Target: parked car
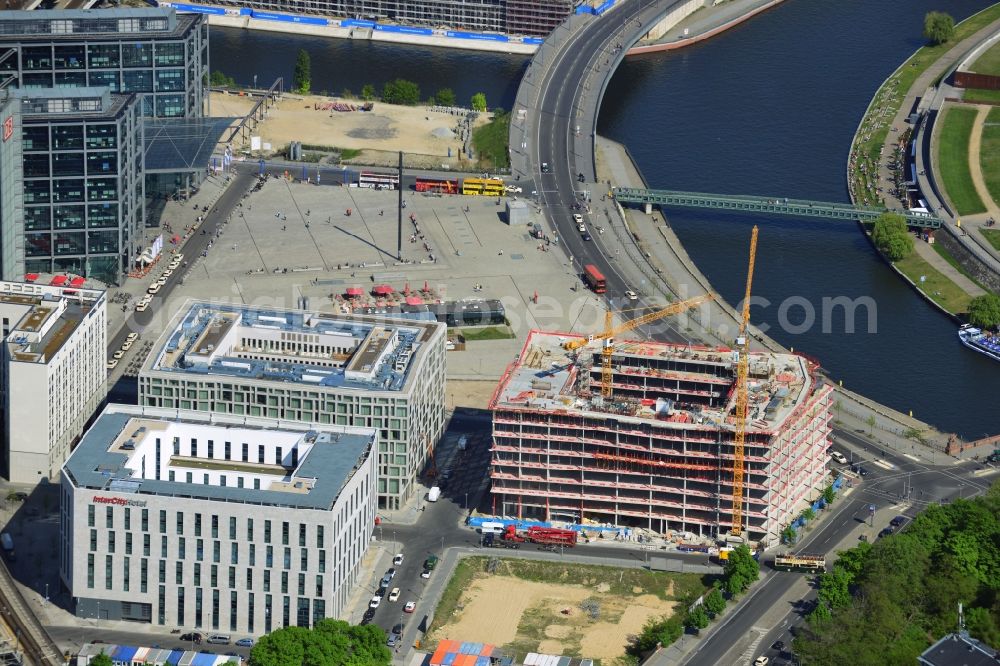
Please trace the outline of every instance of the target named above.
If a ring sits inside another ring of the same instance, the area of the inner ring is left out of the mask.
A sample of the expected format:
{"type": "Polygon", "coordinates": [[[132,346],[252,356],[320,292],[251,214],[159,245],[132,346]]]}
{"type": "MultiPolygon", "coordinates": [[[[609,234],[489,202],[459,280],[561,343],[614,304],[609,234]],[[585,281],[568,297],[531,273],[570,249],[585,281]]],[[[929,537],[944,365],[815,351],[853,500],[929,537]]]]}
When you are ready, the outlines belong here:
{"type": "Polygon", "coordinates": [[[378,608],[381,602],[381,597],[378,595],[374,595],[371,599],[369,604],[369,608],[374,609],[378,608]]]}
{"type": "Polygon", "coordinates": [[[212,634],[207,638],[207,643],[212,644],[224,644],[228,645],[231,641],[231,637],[229,635],[219,634],[212,634]]]}
{"type": "Polygon", "coordinates": [[[431,572],[429,569],[424,569],[421,574],[421,578],[428,579],[430,578],[431,572]]]}
{"type": "Polygon", "coordinates": [[[115,368],[119,362],[118,359],[109,359],[106,368],[110,370],[115,368]]]}
{"type": "Polygon", "coordinates": [[[402,638],[400,634],[394,632],[389,635],[387,641],[386,645],[390,648],[394,648],[399,643],[402,638]]]}
{"type": "Polygon", "coordinates": [[[198,632],[193,632],[184,634],[180,635],[180,640],[190,642],[197,644],[201,644],[203,640],[202,634],[198,632]]]}
{"type": "Polygon", "coordinates": [[[415,610],[415,601],[409,601],[404,605],[403,612],[408,613],[413,613],[415,610]]]}
{"type": "Polygon", "coordinates": [[[395,555],[393,559],[393,563],[396,567],[397,566],[401,565],[404,559],[404,555],[401,553],[395,555]]]}
{"type": "Polygon", "coordinates": [[[393,588],[388,597],[389,602],[395,602],[399,599],[401,592],[399,587],[393,588]]]}
{"type": "Polygon", "coordinates": [[[112,354],[112,358],[116,360],[120,359],[124,356],[125,352],[121,349],[117,350],[112,354]]]}
{"type": "Polygon", "coordinates": [[[131,342],[135,341],[138,337],[138,333],[132,332],[127,335],[126,340],[126,341],[131,342]]]}
{"type": "Polygon", "coordinates": [[[906,516],[896,516],[890,521],[890,525],[895,528],[902,526],[907,520],[906,516]]]}
{"type": "Polygon", "coordinates": [[[248,638],[242,638],[236,641],[235,646],[241,647],[252,648],[255,642],[253,638],[246,637],[248,638]]]}
{"type": "Polygon", "coordinates": [[[754,666],[766,666],[769,662],[769,657],[763,655],[756,658],[754,662],[754,666]]]}

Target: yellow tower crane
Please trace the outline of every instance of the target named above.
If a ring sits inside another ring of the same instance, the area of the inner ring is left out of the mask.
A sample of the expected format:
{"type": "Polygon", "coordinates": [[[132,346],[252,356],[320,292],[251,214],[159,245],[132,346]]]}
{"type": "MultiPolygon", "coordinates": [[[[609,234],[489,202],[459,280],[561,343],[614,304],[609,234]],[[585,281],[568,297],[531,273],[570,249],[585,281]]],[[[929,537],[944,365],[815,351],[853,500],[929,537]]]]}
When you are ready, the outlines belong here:
{"type": "Polygon", "coordinates": [[[613,324],[611,311],[606,311],[605,330],[600,333],[592,335],[587,338],[574,339],[565,342],[562,347],[569,352],[578,349],[596,340],[603,340],[602,359],[602,396],[609,399],[612,395],[612,356],[614,345],[613,338],[617,335],[633,330],[645,324],[653,322],[670,315],[677,314],[698,306],[715,298],[714,294],[707,294],[674,303],[662,309],[654,311],[627,321],[616,327],[613,324]]]}
{"type": "Polygon", "coordinates": [[[750,301],[758,234],[758,226],[753,226],[749,254],[748,270],[739,331],[736,341],[738,357],[736,385],[736,406],[735,410],[736,430],[734,441],[734,470],[732,504],[732,535],[737,537],[742,534],[743,495],[744,485],[744,448],[746,433],[748,402],[749,351],[748,332],[750,309],[750,301]]]}

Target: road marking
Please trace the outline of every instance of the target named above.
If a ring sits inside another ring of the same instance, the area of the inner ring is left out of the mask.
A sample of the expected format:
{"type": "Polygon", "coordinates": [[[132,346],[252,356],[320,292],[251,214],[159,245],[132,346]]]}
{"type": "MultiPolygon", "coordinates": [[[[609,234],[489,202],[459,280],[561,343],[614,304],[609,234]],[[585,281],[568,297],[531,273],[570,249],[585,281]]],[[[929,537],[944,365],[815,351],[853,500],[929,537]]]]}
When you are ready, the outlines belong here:
{"type": "Polygon", "coordinates": [[[888,470],[892,470],[896,469],[895,465],[886,461],[882,459],[873,459],[873,464],[877,465],[883,468],[888,470]]]}
{"type": "Polygon", "coordinates": [[[909,454],[905,454],[904,452],[903,456],[919,463],[921,459],[919,457],[909,454]]]}

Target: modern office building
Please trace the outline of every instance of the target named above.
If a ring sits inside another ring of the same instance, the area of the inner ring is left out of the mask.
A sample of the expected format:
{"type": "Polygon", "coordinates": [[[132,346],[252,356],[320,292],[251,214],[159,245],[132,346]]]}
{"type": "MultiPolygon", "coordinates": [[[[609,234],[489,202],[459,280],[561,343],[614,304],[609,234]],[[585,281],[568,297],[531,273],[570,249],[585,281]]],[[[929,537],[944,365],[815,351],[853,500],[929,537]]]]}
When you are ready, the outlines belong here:
{"type": "Polygon", "coordinates": [[[188,411],[109,405],[93,424],[62,469],[60,575],[80,617],[145,622],[160,626],[189,627],[214,632],[261,634],[284,626],[312,626],[317,620],[343,614],[375,527],[375,430],[221,415],[188,411]]]}
{"type": "Polygon", "coordinates": [[[0,89],[0,279],[14,280],[23,278],[24,270],[23,178],[22,167],[21,132],[20,102],[0,89]]]}
{"type": "Polygon", "coordinates": [[[121,284],[142,253],[145,211],[143,164],[144,140],[139,101],[135,94],[112,94],[106,88],[57,88],[13,91],[12,98],[20,100],[21,126],[23,233],[23,264],[6,277],[22,276],[26,273],[69,272],[96,278],[110,284],[121,284]]]}
{"type": "Polygon", "coordinates": [[[446,326],[440,323],[190,302],[170,321],[139,373],[139,405],[295,421],[373,428],[379,432],[378,491],[380,507],[397,510],[416,490],[416,477],[426,463],[430,446],[443,434],[444,422],[446,326]]]}
{"type": "Polygon", "coordinates": [[[36,483],[43,479],[55,479],[86,424],[105,398],[107,377],[106,363],[107,343],[106,296],[104,291],[13,282],[0,282],[0,316],[4,341],[0,369],[3,415],[3,475],[11,481],[18,483],[36,483]]]}
{"type": "MultiPolygon", "coordinates": [[[[629,341],[615,344],[612,357],[612,398],[603,398],[601,345],[596,342],[567,353],[561,343],[576,336],[532,331],[517,361],[506,371],[492,399],[493,429],[491,472],[495,514],[514,517],[639,527],[660,533],[687,532],[709,538],[731,532],[734,462],[735,362],[732,350],[629,341]]],[[[753,541],[776,543],[781,532],[825,486],[832,388],[819,382],[808,360],[792,354],[752,353],[750,360],[750,398],[745,445],[743,533],[753,541]]]]}
{"type": "Polygon", "coordinates": [[[208,26],[204,16],[197,14],[178,14],[170,8],[131,8],[119,9],[0,11],[0,80],[13,76],[11,87],[26,89],[62,87],[109,87],[114,93],[135,93],[140,96],[142,116],[162,118],[202,118],[206,113],[208,71],[208,26]]]}

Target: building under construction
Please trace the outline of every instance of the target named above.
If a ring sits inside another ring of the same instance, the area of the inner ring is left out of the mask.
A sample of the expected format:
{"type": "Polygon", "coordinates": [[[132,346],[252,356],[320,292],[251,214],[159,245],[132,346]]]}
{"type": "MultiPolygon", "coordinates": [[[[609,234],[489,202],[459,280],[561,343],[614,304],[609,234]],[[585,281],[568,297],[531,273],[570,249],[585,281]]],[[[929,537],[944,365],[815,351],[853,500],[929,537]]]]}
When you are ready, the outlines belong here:
{"type": "MultiPolygon", "coordinates": [[[[519,518],[642,527],[661,533],[684,531],[707,537],[726,536],[732,529],[736,383],[736,355],[732,350],[645,342],[614,343],[609,373],[611,398],[602,397],[602,352],[597,341],[569,352],[564,349],[581,336],[531,331],[518,359],[506,371],[489,405],[494,416],[491,472],[494,513],[519,518]]],[[[744,451],[742,533],[747,540],[775,543],[781,532],[825,483],[832,388],[817,382],[814,365],[799,355],[753,352],[749,360],[749,394],[744,451]]]]}
{"type": "Polygon", "coordinates": [[[283,11],[384,22],[395,24],[455,30],[468,30],[534,37],[545,37],[574,11],[576,0],[417,0],[281,0],[197,0],[202,2],[271,11],[283,11]]]}

